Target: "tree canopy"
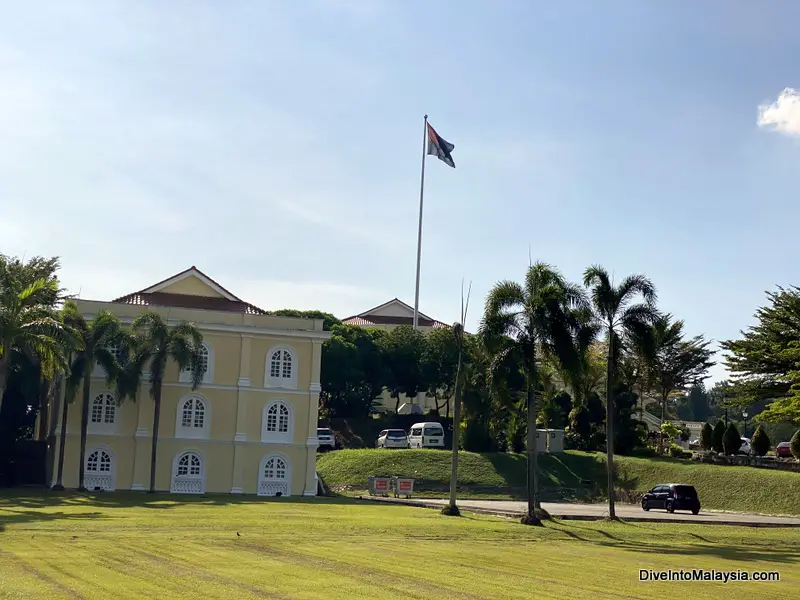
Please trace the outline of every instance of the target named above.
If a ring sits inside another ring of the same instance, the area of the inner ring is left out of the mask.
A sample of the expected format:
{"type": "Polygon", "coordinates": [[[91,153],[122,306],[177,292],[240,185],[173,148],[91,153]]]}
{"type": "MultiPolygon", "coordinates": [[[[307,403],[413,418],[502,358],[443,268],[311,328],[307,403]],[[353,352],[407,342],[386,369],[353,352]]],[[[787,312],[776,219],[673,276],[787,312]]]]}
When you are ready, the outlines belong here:
{"type": "Polygon", "coordinates": [[[793,286],[787,289],[779,287],[777,292],[767,292],[769,305],[759,308],[755,314],[757,323],[741,333],[742,338],[723,342],[726,365],[733,375],[733,381],[736,395],[742,397],[748,402],[763,400],[773,400],[759,416],[759,420],[769,422],[787,422],[800,425],[800,288],[793,286]]]}

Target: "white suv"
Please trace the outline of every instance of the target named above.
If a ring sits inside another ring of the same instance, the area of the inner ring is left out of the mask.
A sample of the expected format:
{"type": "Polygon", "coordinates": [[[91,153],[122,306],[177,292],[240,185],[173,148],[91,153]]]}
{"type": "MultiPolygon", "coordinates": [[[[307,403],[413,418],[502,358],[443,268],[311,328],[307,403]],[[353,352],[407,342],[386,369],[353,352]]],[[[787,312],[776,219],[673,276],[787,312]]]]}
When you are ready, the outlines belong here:
{"type": "Polygon", "coordinates": [[[400,429],[387,429],[380,432],[377,442],[377,448],[408,448],[408,439],[404,430],[400,429]]]}
{"type": "Polygon", "coordinates": [[[317,428],[317,436],[319,443],[319,451],[328,450],[334,450],[336,447],[336,443],[334,433],[330,428],[317,428]]]}

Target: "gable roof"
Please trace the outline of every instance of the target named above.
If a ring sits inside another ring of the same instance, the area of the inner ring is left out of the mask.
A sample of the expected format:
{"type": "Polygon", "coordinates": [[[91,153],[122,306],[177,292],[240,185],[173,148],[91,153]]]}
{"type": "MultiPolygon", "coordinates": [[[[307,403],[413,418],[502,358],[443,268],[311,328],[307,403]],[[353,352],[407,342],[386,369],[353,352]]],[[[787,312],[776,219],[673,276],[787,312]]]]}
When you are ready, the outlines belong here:
{"type": "Polygon", "coordinates": [[[217,282],[195,267],[196,266],[192,266],[187,269],[179,273],[165,279],[147,288],[136,293],[142,294],[158,292],[171,285],[190,277],[194,277],[206,284],[209,287],[228,300],[242,302],[242,300],[234,295],[223,287],[217,282]]]}
{"type": "Polygon", "coordinates": [[[228,312],[234,312],[257,315],[267,315],[266,311],[240,299],[197,268],[193,266],[185,270],[137,292],[132,293],[113,300],[112,302],[136,305],[173,307],[228,312]],[[162,291],[172,285],[190,277],[194,277],[217,293],[219,297],[174,293],[162,291]]]}
{"type": "MultiPolygon", "coordinates": [[[[413,325],[413,307],[402,301],[396,298],[361,313],[342,320],[342,323],[361,326],[380,325],[413,325]],[[373,314],[392,305],[394,305],[408,312],[410,316],[389,315],[373,314]]],[[[449,328],[450,326],[442,322],[432,318],[418,311],[418,325],[424,327],[431,327],[435,329],[444,328],[449,328]]]]}

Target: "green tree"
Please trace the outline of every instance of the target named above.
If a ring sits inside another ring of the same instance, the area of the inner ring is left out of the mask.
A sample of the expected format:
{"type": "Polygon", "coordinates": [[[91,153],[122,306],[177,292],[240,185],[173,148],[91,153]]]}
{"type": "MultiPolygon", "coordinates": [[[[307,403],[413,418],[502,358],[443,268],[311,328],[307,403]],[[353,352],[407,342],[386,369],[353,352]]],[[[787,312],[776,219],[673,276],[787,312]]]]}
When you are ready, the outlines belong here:
{"type": "Polygon", "coordinates": [[[52,378],[56,372],[66,370],[66,359],[62,350],[72,342],[69,330],[60,322],[55,313],[55,306],[62,296],[55,273],[58,266],[58,259],[47,260],[37,257],[26,263],[0,254],[0,412],[14,353],[21,352],[34,359],[41,367],[43,375],[47,378],[52,378]]]}
{"type": "Polygon", "coordinates": [[[749,404],[758,400],[775,400],[761,416],[759,420],[767,422],[789,422],[800,426],[800,288],[792,286],[789,290],[778,286],[778,292],[767,292],[770,305],[758,309],[755,314],[757,323],[741,333],[741,339],[724,341],[721,345],[726,354],[725,359],[728,369],[734,376],[736,392],[742,403],[749,404]]]}
{"type": "Polygon", "coordinates": [[[708,369],[715,364],[710,359],[714,352],[708,348],[710,342],[699,336],[686,340],[683,331],[684,323],[680,320],[673,320],[672,314],[657,317],[652,326],[655,353],[652,368],[653,375],[652,380],[661,402],[661,420],[666,420],[667,401],[676,392],[684,390],[706,377],[708,369]]]}
{"type": "Polygon", "coordinates": [[[171,361],[176,363],[179,370],[190,369],[192,391],[201,384],[206,369],[201,352],[203,336],[193,323],[183,322],[171,328],[158,313],[147,311],[136,318],[132,325],[132,333],[124,338],[124,343],[129,353],[129,358],[118,380],[118,391],[121,398],[130,398],[135,399],[144,371],[149,371],[150,395],[154,402],[149,492],[155,492],[156,480],[157,448],[161,407],[162,390],[167,364],[171,361]]]}
{"type": "Polygon", "coordinates": [[[323,331],[332,331],[333,327],[343,323],[339,319],[330,313],[316,310],[280,309],[275,311],[271,311],[268,313],[275,316],[294,317],[298,318],[319,319],[323,320],[323,331]]]}
{"type": "Polygon", "coordinates": [[[663,435],[670,441],[676,440],[680,434],[680,429],[676,425],[668,421],[666,421],[661,424],[661,431],[663,435]]]}
{"type": "Polygon", "coordinates": [[[421,360],[425,342],[424,335],[418,330],[414,330],[411,326],[403,325],[392,330],[381,340],[383,345],[382,350],[383,359],[387,369],[387,387],[391,397],[396,400],[395,412],[399,411],[400,405],[400,396],[404,395],[410,399],[414,398],[427,387],[421,368],[421,360]]]}
{"type": "Polygon", "coordinates": [[[734,423],[729,423],[729,424],[725,431],[723,438],[723,447],[725,455],[735,455],[739,450],[742,444],[740,433],[734,423]]]}
{"type": "Polygon", "coordinates": [[[66,382],[66,393],[69,399],[74,399],[80,387],[81,391],[81,419],[79,469],[79,490],[84,491],[85,459],[90,406],[91,384],[92,374],[96,364],[102,368],[106,381],[110,384],[116,381],[122,367],[114,351],[114,346],[121,341],[121,327],[119,319],[108,311],[100,311],[90,322],[85,319],[74,302],[70,301],[65,306],[62,312],[64,323],[72,329],[79,340],[71,354],[71,362],[66,382]]]}
{"type": "Polygon", "coordinates": [[[712,442],[712,446],[713,450],[720,453],[724,451],[724,437],[726,429],[724,422],[720,419],[714,427],[713,431],[712,442]]]}
{"type": "Polygon", "coordinates": [[[437,412],[445,408],[446,418],[450,417],[450,401],[454,394],[459,353],[459,340],[464,334],[454,335],[453,329],[445,328],[430,331],[425,337],[424,345],[421,358],[421,376],[427,386],[426,393],[434,399],[437,412]]]}
{"type": "Polygon", "coordinates": [[[562,364],[567,371],[576,368],[577,358],[574,353],[572,334],[574,323],[570,317],[571,309],[586,303],[582,289],[567,282],[559,272],[545,263],[537,262],[529,267],[523,285],[509,280],[496,283],[488,294],[480,330],[491,357],[491,370],[493,379],[509,372],[509,364],[521,367],[525,377],[527,425],[528,482],[528,507],[526,516],[522,519],[523,524],[541,525],[537,467],[536,423],[538,414],[537,392],[541,384],[540,370],[542,362],[549,358],[562,364]]]}
{"type": "Polygon", "coordinates": [[[797,460],[800,460],[800,428],[792,437],[790,441],[790,448],[793,455],[797,460]]]}
{"type": "Polygon", "coordinates": [[[333,325],[331,338],[323,344],[320,382],[322,388],[320,399],[322,411],[327,418],[363,418],[370,415],[375,404],[376,397],[380,395],[387,380],[386,368],[384,364],[380,341],[387,332],[375,329],[366,329],[351,325],[333,325]]]}
{"type": "Polygon", "coordinates": [[[711,425],[707,421],[703,426],[701,433],[701,445],[704,450],[708,451],[712,449],[712,442],[714,433],[711,425]]]}
{"type": "Polygon", "coordinates": [[[605,333],[608,346],[606,386],[606,416],[607,478],[609,519],[616,519],[615,508],[614,473],[614,401],[615,379],[622,338],[643,339],[649,326],[658,315],[655,307],[656,291],[651,281],[643,275],[632,275],[623,279],[618,286],[614,286],[607,271],[602,266],[591,266],[584,272],[584,285],[589,288],[596,319],[600,322],[605,333]]]}
{"type": "Polygon", "coordinates": [[[751,439],[751,448],[754,454],[758,456],[765,456],[769,450],[771,443],[767,434],[763,427],[760,424],[756,429],[751,439]]]}

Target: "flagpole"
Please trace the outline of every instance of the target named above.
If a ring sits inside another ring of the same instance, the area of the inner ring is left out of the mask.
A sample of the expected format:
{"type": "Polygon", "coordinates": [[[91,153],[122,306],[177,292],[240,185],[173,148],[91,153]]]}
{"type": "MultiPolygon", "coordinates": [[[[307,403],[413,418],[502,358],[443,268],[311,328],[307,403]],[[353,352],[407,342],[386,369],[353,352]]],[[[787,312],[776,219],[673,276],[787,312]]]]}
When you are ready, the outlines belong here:
{"type": "Polygon", "coordinates": [[[419,210],[418,233],[416,272],[416,279],[414,309],[413,320],[413,329],[417,331],[418,327],[419,299],[420,278],[421,260],[422,234],[423,211],[424,183],[426,150],[427,130],[427,123],[428,115],[424,114],[424,128],[422,149],[420,195],[419,210]]]}

